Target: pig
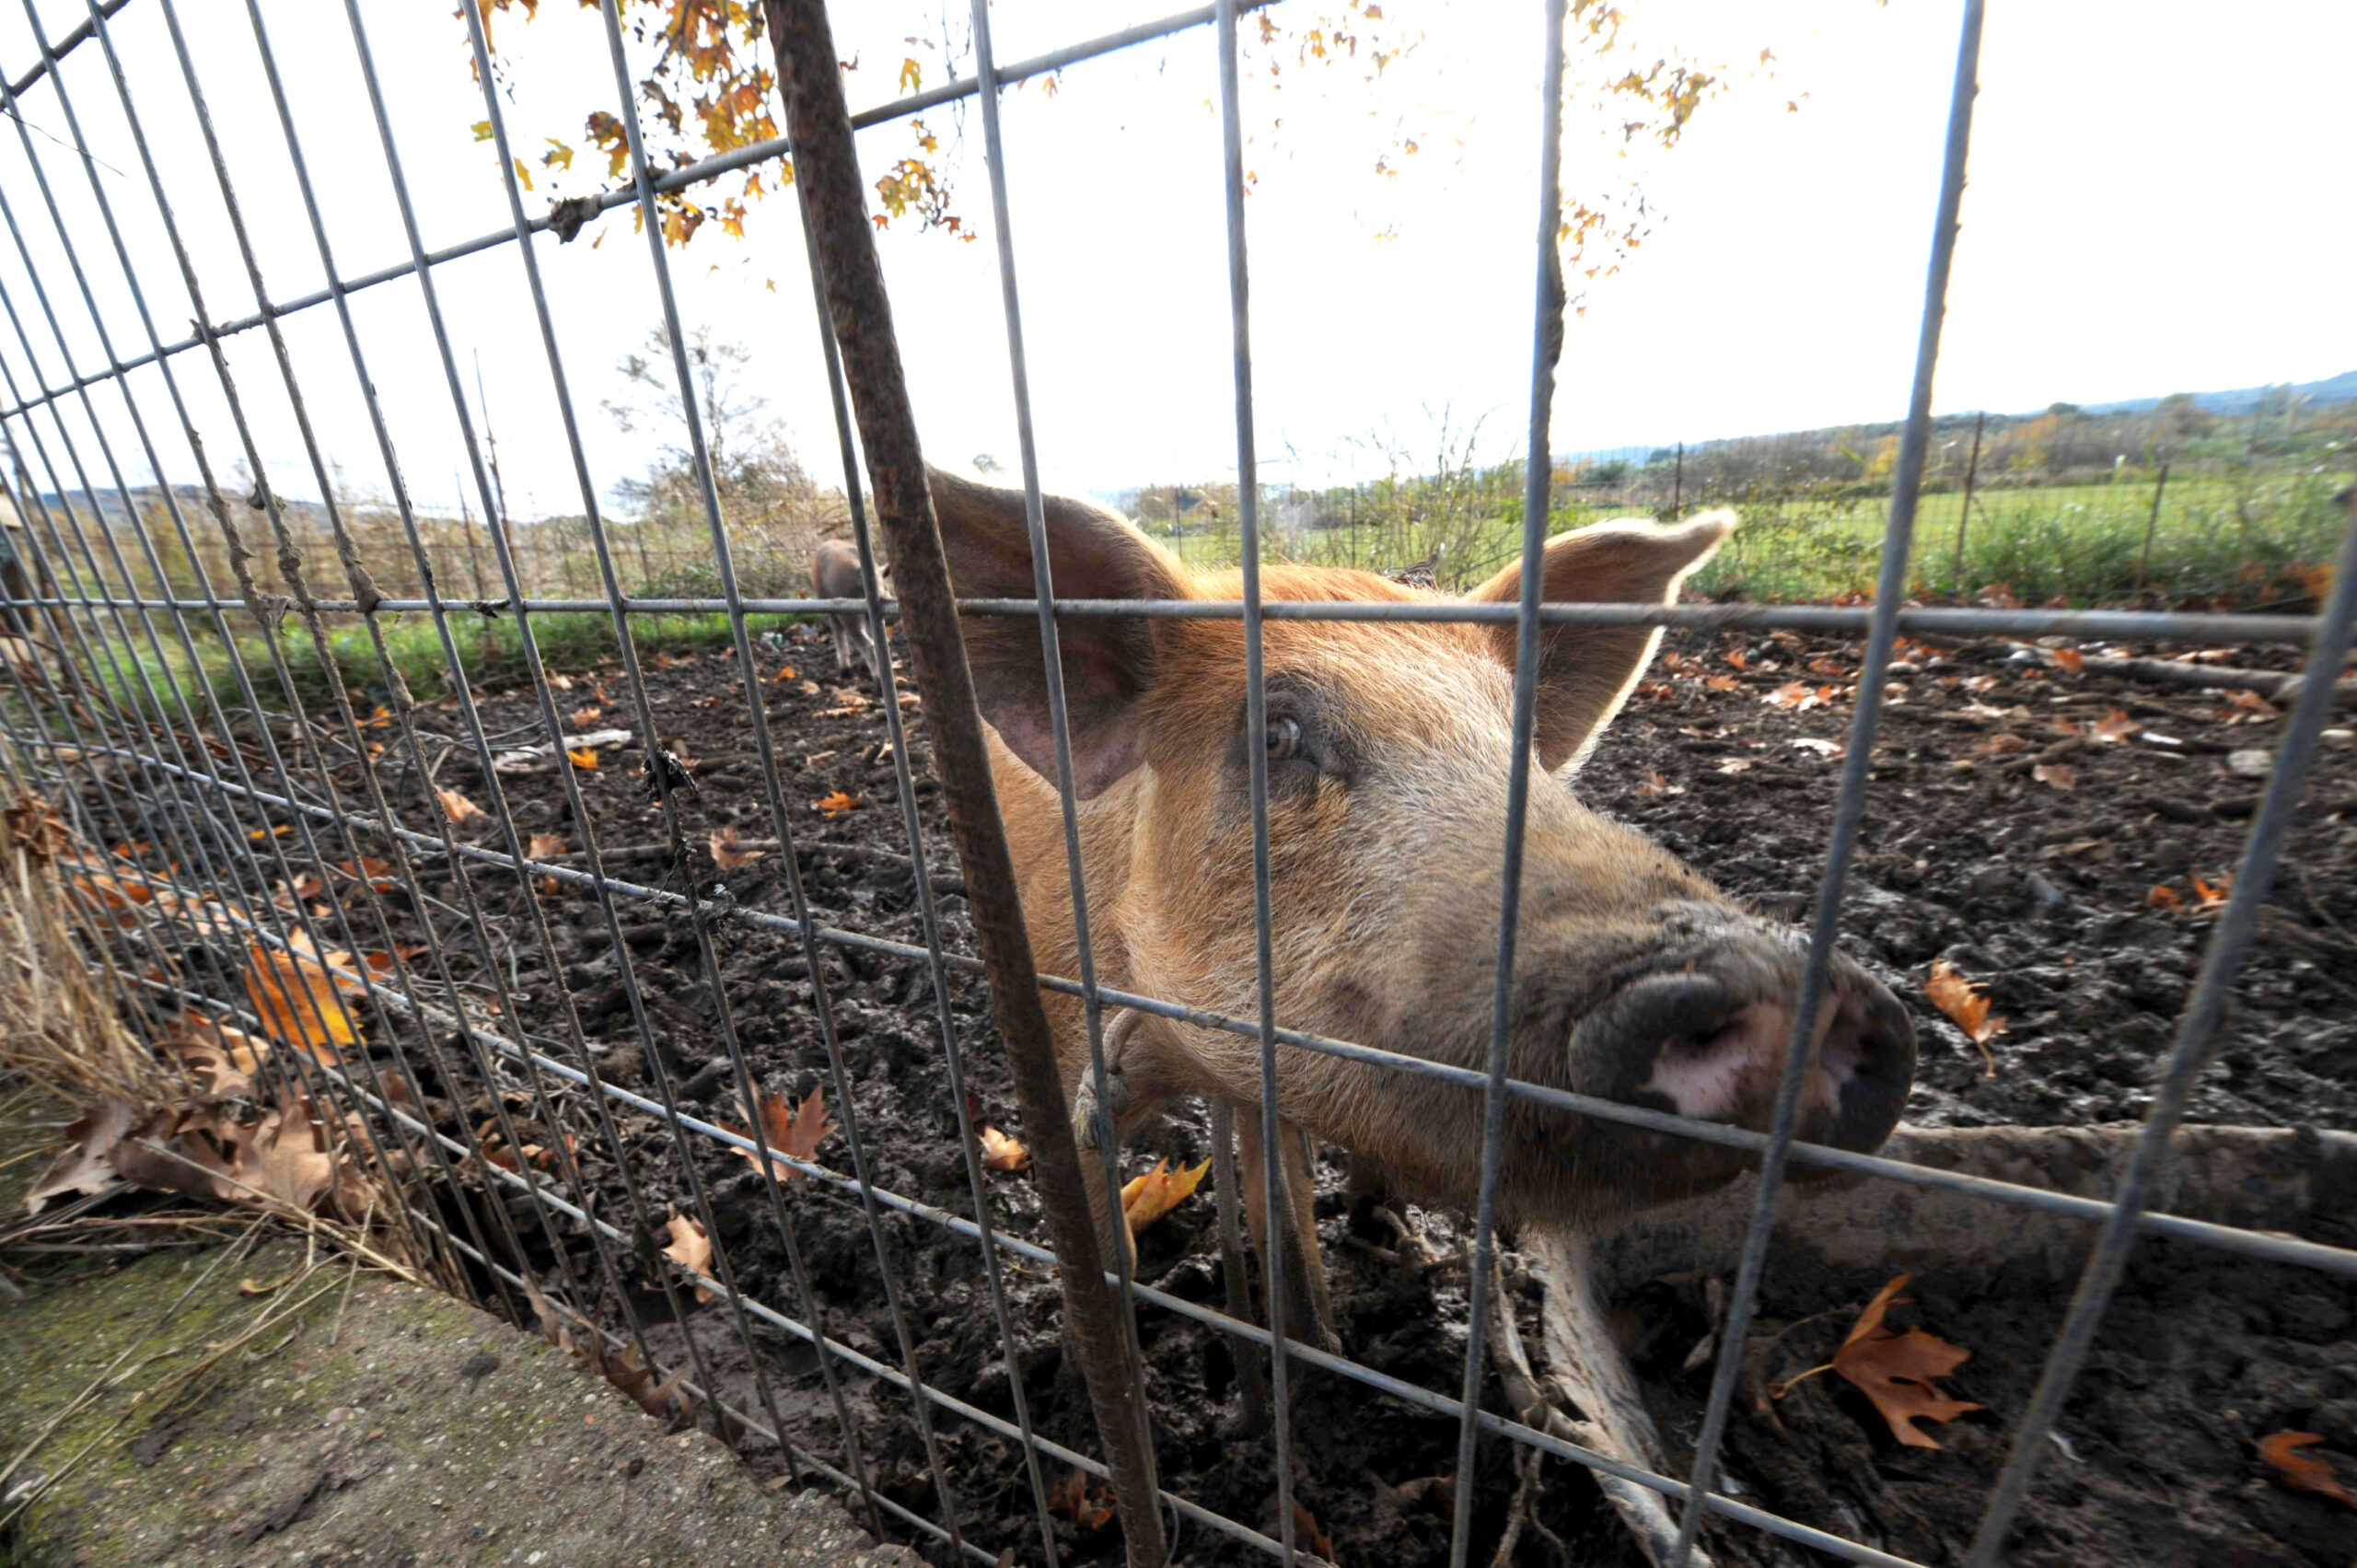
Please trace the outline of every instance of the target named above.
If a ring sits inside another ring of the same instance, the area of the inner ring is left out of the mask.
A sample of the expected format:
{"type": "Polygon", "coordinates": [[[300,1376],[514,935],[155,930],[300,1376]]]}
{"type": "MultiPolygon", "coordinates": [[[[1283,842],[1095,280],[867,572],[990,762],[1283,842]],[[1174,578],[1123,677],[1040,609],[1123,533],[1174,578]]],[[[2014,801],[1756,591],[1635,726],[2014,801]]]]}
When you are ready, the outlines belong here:
{"type": "MultiPolygon", "coordinates": [[[[1275,1017],[1282,1028],[1483,1071],[1492,1037],[1517,628],[1505,624],[1265,621],[1265,727],[1248,735],[1245,645],[1239,620],[1074,617],[1058,621],[1096,970],[1102,984],[1248,1020],[1259,1016],[1248,746],[1266,757],[1275,1017]]],[[[1806,957],[1800,934],[1759,918],[1646,837],[1585,807],[1569,782],[1639,681],[1661,638],[1658,627],[1559,624],[1543,631],[1507,1046],[1510,1076],[1557,1089],[1757,1130],[1769,1123],[1806,957]]],[[[1315,1241],[1305,1134],[1341,1146],[1393,1190],[1431,1203],[1470,1206],[1480,1180],[1481,1091],[1279,1042],[1276,1106],[1263,1108],[1258,1040],[1230,1032],[1125,1012],[1115,1041],[1124,1091],[1109,1109],[1126,1129],[1174,1097],[1198,1095],[1233,1109],[1243,1133],[1248,1206],[1262,1252],[1260,1114],[1280,1117],[1290,1234],[1315,1241]]],[[[1030,616],[971,615],[960,621],[1031,942],[1042,973],[1080,972],[1039,625],[1030,616]]],[[[1757,1160],[1741,1152],[1514,1098],[1508,1101],[1497,1198],[1504,1225],[1593,1228],[1724,1184],[1757,1160]]],[[[1846,956],[1834,955],[1799,1108],[1799,1138],[1870,1152],[1895,1128],[1912,1080],[1915,1030],[1893,993],[1846,956]]],[[[1554,537],[1544,552],[1544,600],[1668,604],[1737,522],[1720,510],[1672,523],[1624,518],[1554,537]]],[[[1048,497],[1044,516],[1056,595],[1086,599],[1238,599],[1240,573],[1196,571],[1120,517],[1081,501],[1048,497]]],[[[930,483],[955,588],[961,598],[1031,598],[1032,559],[1022,494],[935,471],[930,483]]],[[[1270,564],[1260,574],[1265,600],[1439,602],[1450,597],[1354,569],[1270,564]]],[[[1080,1002],[1043,992],[1068,1095],[1081,1104],[1090,1050],[1080,1002]]],[[[1095,1154],[1084,1158],[1092,1202],[1112,1245],[1127,1245],[1095,1154]]],[[[1462,597],[1477,604],[1517,602],[1518,563],[1462,597]]],[[[1331,1320],[1315,1247],[1303,1260],[1320,1325],[1331,1320]]]]}
{"type": "MultiPolygon", "coordinates": [[[[814,598],[855,600],[865,596],[856,545],[847,541],[831,540],[821,542],[814,553],[810,571],[814,598]]],[[[834,646],[839,670],[853,669],[855,658],[877,679],[882,678],[882,661],[889,656],[877,646],[865,612],[830,614],[834,646]]]]}

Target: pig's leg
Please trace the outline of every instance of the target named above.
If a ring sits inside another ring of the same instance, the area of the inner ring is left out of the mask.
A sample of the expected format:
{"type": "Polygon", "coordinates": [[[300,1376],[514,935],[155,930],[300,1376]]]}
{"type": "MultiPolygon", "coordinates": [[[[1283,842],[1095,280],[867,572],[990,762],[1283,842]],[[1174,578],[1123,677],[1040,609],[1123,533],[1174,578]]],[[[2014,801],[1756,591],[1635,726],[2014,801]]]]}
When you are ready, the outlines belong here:
{"type": "MultiPolygon", "coordinates": [[[[1283,1196],[1280,1204],[1289,1336],[1330,1350],[1340,1349],[1329,1290],[1315,1223],[1315,1193],[1306,1133],[1291,1123],[1281,1121],[1278,1129],[1283,1196]]],[[[1266,1276],[1270,1248],[1264,1202],[1261,1112],[1258,1106],[1238,1102],[1235,1106],[1247,1220],[1266,1276]]]]}
{"type": "MultiPolygon", "coordinates": [[[[1117,1132],[1117,1146],[1161,1109],[1168,1096],[1152,1087],[1156,1056],[1148,1016],[1122,1008],[1109,1016],[1104,1026],[1107,1090],[1106,1117],[1117,1132]]],[[[1068,1092],[1083,1178],[1100,1245],[1121,1249],[1121,1255],[1133,1259],[1132,1240],[1115,1195],[1107,1185],[1098,1129],[1097,1084],[1084,1050],[1077,1081],[1068,1092]]],[[[1108,1250],[1105,1261],[1110,1266],[1115,1253],[1108,1250]]]]}
{"type": "Polygon", "coordinates": [[[853,668],[851,647],[850,618],[839,615],[831,618],[834,651],[839,672],[853,668]]]}

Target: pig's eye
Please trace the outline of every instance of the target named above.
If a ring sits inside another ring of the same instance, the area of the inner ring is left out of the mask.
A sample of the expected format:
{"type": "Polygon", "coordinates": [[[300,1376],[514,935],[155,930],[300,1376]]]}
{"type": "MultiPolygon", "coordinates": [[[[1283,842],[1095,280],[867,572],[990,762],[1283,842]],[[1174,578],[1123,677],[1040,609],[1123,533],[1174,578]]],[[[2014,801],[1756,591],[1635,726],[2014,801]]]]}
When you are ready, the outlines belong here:
{"type": "Polygon", "coordinates": [[[1298,723],[1290,717],[1278,717],[1270,720],[1263,734],[1267,757],[1272,761],[1295,759],[1302,754],[1304,746],[1303,733],[1298,723]]]}

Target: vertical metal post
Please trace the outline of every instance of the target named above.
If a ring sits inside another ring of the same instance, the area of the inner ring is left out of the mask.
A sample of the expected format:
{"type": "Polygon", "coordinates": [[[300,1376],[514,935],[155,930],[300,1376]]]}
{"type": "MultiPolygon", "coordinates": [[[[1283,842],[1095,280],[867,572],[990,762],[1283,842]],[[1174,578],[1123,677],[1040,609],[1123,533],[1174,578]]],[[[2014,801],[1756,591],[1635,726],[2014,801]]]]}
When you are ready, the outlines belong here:
{"type": "Polygon", "coordinates": [[[1955,547],[1954,579],[1956,590],[1959,596],[1963,594],[1966,540],[1977,474],[1978,459],[1980,451],[1986,415],[1984,411],[1977,414],[1973,439],[1964,484],[1955,547]]]}
{"type": "Polygon", "coordinates": [[[890,543],[896,587],[969,894],[969,903],[1052,1234],[1070,1325],[1113,1479],[1129,1558],[1134,1568],[1156,1568],[1167,1555],[1153,1469],[1124,1366],[1116,1301],[1108,1289],[1062,1087],[1002,825],[954,599],[875,248],[830,29],[822,0],[764,0],[796,165],[870,475],[876,511],[890,543]]]}
{"type": "Polygon", "coordinates": [[[1684,445],[1682,441],[1678,444],[1674,476],[1671,517],[1675,521],[1682,511],[1682,484],[1684,445]]]}
{"type": "Polygon", "coordinates": [[[1817,889],[1808,954],[1735,1289],[1731,1294],[1702,1428],[1699,1435],[1679,1531],[1668,1568],[1686,1568],[1713,1481],[1767,1251],[1837,935],[1842,897],[1863,817],[1886,676],[1906,587],[1917,500],[1929,449],[1932,393],[1964,190],[1985,0],[1965,0],[1909,412],[1897,466],[1892,500],[1825,871],[1817,889]]]}
{"type": "Polygon", "coordinates": [[[1498,935],[1473,1253],[1469,1285],[1467,1331],[1450,1568],[1466,1568],[1470,1549],[1480,1401],[1484,1379],[1485,1330],[1493,1260],[1498,1179],[1504,1153],[1508,1050],[1514,1019],[1513,980],[1534,740],[1551,463],[1551,400],[1565,333],[1566,293],[1562,273],[1560,176],[1565,0],[1547,0],[1545,7],[1540,174],[1533,332],[1513,718],[1498,935]]]}
{"type": "Polygon", "coordinates": [[[2156,534],[2157,523],[2170,466],[2165,459],[2160,467],[2152,498],[2138,573],[2140,587],[2150,584],[2150,561],[2156,534]]]}

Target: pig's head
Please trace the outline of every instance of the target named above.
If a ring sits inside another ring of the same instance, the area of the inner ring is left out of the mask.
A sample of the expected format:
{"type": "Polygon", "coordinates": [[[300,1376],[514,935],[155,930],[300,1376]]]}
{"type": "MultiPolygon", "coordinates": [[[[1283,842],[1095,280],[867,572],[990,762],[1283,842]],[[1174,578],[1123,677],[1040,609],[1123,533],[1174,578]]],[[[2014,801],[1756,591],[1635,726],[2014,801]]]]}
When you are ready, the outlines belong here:
{"type": "MultiPolygon", "coordinates": [[[[1120,886],[1092,907],[1125,948],[1130,982],[1144,992],[1246,1018],[1258,1016],[1248,749],[1266,758],[1277,1020],[1283,1027],[1474,1069],[1486,1065],[1493,1007],[1510,760],[1515,625],[1264,621],[1265,728],[1248,734],[1245,645],[1237,620],[1073,617],[1059,621],[1074,767],[1088,833],[1122,833],[1120,886]]],[[[1544,633],[1510,1015],[1509,1075],[1563,1090],[1759,1130],[1768,1124],[1796,1008],[1805,954],[1797,935],[1755,918],[1647,838],[1584,807],[1562,779],[1589,753],[1653,656],[1658,628],[1553,625],[1544,633]]],[[[1515,1099],[1511,1099],[1501,1198],[1524,1218],[1589,1222],[1719,1185],[1751,1162],[1726,1148],[1515,1099]]],[[[1462,1198],[1478,1180],[1480,1096],[1469,1088],[1281,1045],[1281,1100],[1286,1116],[1378,1162],[1411,1185],[1462,1198]]],[[[1910,1083],[1915,1039],[1904,1008],[1860,967],[1836,956],[1801,1104],[1800,1138],[1871,1151],[1895,1126],[1910,1083]]],[[[1556,538],[1546,548],[1545,600],[1667,603],[1735,526],[1730,513],[1669,524],[1617,520],[1556,538]]],[[[1115,515],[1051,497],[1045,513],[1057,596],[1097,599],[1237,599],[1237,574],[1195,572],[1115,515]]],[[[1022,761],[1051,782],[1056,766],[1036,621],[974,616],[963,626],[982,712],[1022,761]]],[[[958,591],[967,597],[1030,597],[1033,582],[1021,495],[935,475],[935,494],[958,591]]],[[[1262,572],[1267,600],[1413,600],[1437,598],[1356,570],[1284,566],[1262,572]]],[[[1181,1086],[1254,1098],[1260,1076],[1252,1040],[1190,1028],[1181,1086]]],[[[1511,566],[1467,597],[1515,603],[1520,569],[1511,566]]]]}

